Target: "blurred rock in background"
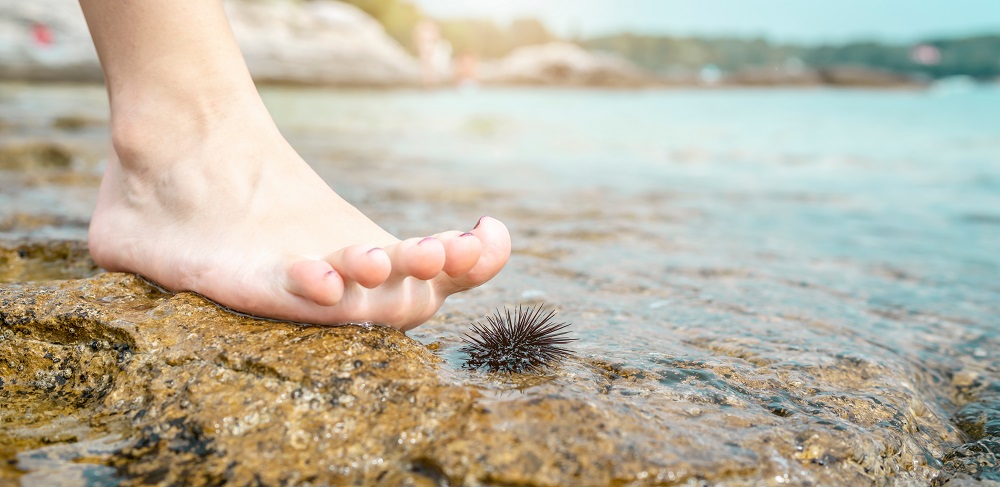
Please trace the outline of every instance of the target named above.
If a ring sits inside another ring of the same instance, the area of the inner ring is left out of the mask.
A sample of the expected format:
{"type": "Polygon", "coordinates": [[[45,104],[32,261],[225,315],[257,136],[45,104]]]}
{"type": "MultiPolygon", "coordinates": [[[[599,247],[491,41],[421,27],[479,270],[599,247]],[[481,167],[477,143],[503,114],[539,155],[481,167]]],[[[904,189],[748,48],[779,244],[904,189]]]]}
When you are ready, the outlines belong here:
{"type": "Polygon", "coordinates": [[[553,42],[548,44],[520,47],[502,59],[484,64],[481,69],[480,80],[488,84],[545,85],[590,86],[615,87],[636,87],[654,83],[654,78],[624,58],[611,54],[590,52],[574,44],[565,42],[553,42]]]}
{"type": "MultiPolygon", "coordinates": [[[[226,0],[226,10],[251,72],[258,81],[298,84],[393,86],[416,84],[419,72],[415,60],[371,17],[352,5],[334,1],[299,2],[226,0]]],[[[75,4],[54,0],[27,2],[0,0],[0,78],[25,80],[100,81],[102,75],[83,15],[75,4]]]]}

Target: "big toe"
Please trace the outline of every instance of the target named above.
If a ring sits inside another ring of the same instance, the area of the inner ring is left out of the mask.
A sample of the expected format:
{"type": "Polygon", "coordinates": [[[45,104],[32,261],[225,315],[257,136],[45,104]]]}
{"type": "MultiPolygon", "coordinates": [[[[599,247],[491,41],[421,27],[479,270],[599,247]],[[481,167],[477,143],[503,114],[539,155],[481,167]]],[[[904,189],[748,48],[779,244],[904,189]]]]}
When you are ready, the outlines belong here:
{"type": "Polygon", "coordinates": [[[481,243],[481,253],[476,263],[468,272],[463,275],[452,276],[443,282],[446,291],[453,292],[478,286],[488,281],[498,274],[509,259],[511,252],[511,241],[509,232],[505,225],[498,220],[488,216],[483,216],[471,232],[481,243]]]}
{"type": "Polygon", "coordinates": [[[478,262],[482,253],[482,243],[472,232],[448,231],[434,236],[444,244],[446,257],[443,270],[448,276],[457,277],[467,274],[478,262]]]}

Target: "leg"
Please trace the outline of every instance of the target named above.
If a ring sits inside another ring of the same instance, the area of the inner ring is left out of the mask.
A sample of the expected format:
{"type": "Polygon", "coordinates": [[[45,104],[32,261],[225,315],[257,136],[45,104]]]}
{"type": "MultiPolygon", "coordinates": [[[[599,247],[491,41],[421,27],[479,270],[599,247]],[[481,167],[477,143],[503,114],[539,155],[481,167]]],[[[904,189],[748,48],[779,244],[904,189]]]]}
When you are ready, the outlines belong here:
{"type": "Polygon", "coordinates": [[[185,0],[126,2],[80,0],[104,69],[111,108],[112,152],[90,228],[89,246],[96,263],[109,270],[138,273],[174,291],[192,290],[231,308],[259,316],[325,324],[374,321],[406,329],[428,320],[450,294],[483,284],[499,272],[510,255],[510,239],[501,222],[485,216],[471,232],[447,231],[431,237],[398,241],[333,192],[291,148],[276,128],[257,93],[232,34],[219,0],[185,0]]]}

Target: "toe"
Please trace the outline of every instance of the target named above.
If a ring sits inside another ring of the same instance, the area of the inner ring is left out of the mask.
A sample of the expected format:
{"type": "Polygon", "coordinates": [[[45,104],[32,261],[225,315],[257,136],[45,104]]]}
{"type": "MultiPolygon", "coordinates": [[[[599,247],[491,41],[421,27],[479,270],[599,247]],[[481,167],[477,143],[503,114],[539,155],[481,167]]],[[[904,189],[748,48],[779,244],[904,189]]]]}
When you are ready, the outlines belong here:
{"type": "Polygon", "coordinates": [[[470,232],[449,231],[434,236],[444,244],[446,257],[443,271],[451,277],[457,277],[467,273],[478,263],[482,250],[482,244],[474,234],[470,232]]]}
{"type": "Polygon", "coordinates": [[[392,264],[388,255],[383,249],[364,245],[353,245],[340,250],[326,257],[325,260],[347,280],[356,282],[367,288],[373,288],[383,283],[389,276],[392,268],[392,264]]]}
{"type": "Polygon", "coordinates": [[[511,249],[511,242],[509,233],[505,225],[500,221],[484,215],[479,221],[476,226],[471,232],[480,242],[482,246],[481,254],[475,265],[464,275],[445,280],[443,286],[445,291],[453,292],[478,286],[489,280],[499,273],[510,257],[511,249]]]}
{"type": "Polygon", "coordinates": [[[315,260],[304,260],[295,263],[289,268],[286,278],[286,289],[291,293],[307,299],[323,306],[332,306],[337,304],[343,296],[344,288],[344,282],[341,276],[328,262],[315,260]]]}
{"type": "Polygon", "coordinates": [[[441,241],[433,237],[424,237],[405,240],[385,248],[391,261],[392,277],[399,278],[411,276],[423,280],[428,280],[438,275],[444,267],[446,255],[444,246],[441,241]]]}

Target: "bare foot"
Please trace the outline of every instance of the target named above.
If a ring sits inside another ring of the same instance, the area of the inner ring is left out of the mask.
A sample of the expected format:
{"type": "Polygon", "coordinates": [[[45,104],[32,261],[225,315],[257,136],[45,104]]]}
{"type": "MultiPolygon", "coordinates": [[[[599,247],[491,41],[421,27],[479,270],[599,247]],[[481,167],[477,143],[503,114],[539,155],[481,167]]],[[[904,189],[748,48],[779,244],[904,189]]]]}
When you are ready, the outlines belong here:
{"type": "Polygon", "coordinates": [[[137,273],[173,291],[193,291],[235,310],[258,316],[319,324],[371,321],[407,330],[431,318],[449,294],[478,286],[497,274],[510,256],[510,237],[502,222],[485,216],[469,232],[453,231],[399,241],[342,199],[303,161],[278,132],[259,99],[221,99],[225,110],[212,110],[213,105],[192,108],[148,97],[112,111],[113,148],[88,234],[90,250],[96,262],[107,270],[137,273]]]}

